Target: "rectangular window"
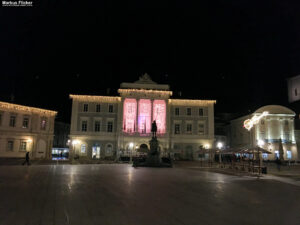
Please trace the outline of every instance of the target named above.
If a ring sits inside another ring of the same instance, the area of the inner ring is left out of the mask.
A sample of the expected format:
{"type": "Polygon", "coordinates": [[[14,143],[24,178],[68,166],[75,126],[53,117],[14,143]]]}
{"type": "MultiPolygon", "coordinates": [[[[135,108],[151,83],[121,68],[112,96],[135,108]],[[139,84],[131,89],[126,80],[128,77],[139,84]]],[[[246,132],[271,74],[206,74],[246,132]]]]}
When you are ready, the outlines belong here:
{"type": "Polygon", "coordinates": [[[27,146],[27,142],[25,141],[21,141],[20,144],[20,151],[26,151],[27,146]]]}
{"type": "Polygon", "coordinates": [[[198,134],[203,135],[204,135],[204,124],[200,123],[198,125],[198,134]]]}
{"type": "Polygon", "coordinates": [[[29,123],[29,119],[27,118],[23,118],[23,121],[22,128],[28,128],[29,123]]]}
{"type": "Polygon", "coordinates": [[[204,115],[203,112],[203,108],[199,108],[199,116],[203,116],[204,115]]]}
{"type": "Polygon", "coordinates": [[[113,132],[113,123],[114,122],[111,121],[107,122],[107,132],[113,132]]]}
{"type": "Polygon", "coordinates": [[[87,130],[87,121],[82,121],[81,131],[86,132],[87,130]]]}
{"type": "Polygon", "coordinates": [[[9,126],[11,127],[15,127],[16,120],[16,116],[10,116],[10,121],[9,126]]]}
{"type": "Polygon", "coordinates": [[[186,131],[187,133],[191,134],[192,132],[192,124],[187,124],[186,131]]]}
{"type": "Polygon", "coordinates": [[[191,114],[191,108],[187,108],[187,115],[190,116],[191,114]]]}
{"type": "Polygon", "coordinates": [[[100,121],[95,121],[95,132],[100,132],[100,121]]]}
{"type": "Polygon", "coordinates": [[[180,124],[175,124],[175,134],[180,134],[180,124]]]}
{"type": "Polygon", "coordinates": [[[88,104],[84,104],[83,109],[84,112],[88,112],[88,104]]]}
{"type": "Polygon", "coordinates": [[[287,150],[286,154],[287,152],[287,159],[290,159],[288,160],[292,159],[292,152],[289,150],[287,150]]]}
{"type": "Polygon", "coordinates": [[[100,104],[97,104],[96,107],[96,112],[100,112],[101,111],[101,107],[100,104]]]}
{"type": "Polygon", "coordinates": [[[86,146],[87,145],[83,144],[81,146],[81,153],[86,153],[86,146]]]}
{"type": "Polygon", "coordinates": [[[46,119],[44,118],[42,118],[41,123],[41,130],[46,130],[46,119]]]}
{"type": "Polygon", "coordinates": [[[113,105],[109,105],[109,113],[113,113],[113,105]]]}
{"type": "Polygon", "coordinates": [[[175,115],[178,116],[179,116],[179,111],[180,113],[179,108],[175,108],[175,115]]]}
{"type": "Polygon", "coordinates": [[[9,151],[13,151],[13,149],[14,141],[11,140],[7,142],[7,150],[9,151]]]}

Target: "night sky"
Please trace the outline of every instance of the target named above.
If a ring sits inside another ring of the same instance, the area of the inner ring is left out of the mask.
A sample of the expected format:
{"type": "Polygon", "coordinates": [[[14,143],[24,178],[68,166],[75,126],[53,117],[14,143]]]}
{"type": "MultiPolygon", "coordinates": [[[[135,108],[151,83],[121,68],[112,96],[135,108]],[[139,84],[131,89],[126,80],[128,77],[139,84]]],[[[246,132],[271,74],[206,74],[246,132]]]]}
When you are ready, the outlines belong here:
{"type": "Polygon", "coordinates": [[[252,112],[259,107],[266,104],[281,104],[289,106],[287,100],[286,78],[300,74],[300,2],[283,0],[256,1],[252,0],[162,1],[122,1],[121,5],[113,1],[76,1],[53,0],[49,1],[33,1],[34,8],[0,8],[0,101],[11,101],[15,103],[55,110],[59,111],[57,119],[66,122],[70,121],[71,102],[68,97],[70,93],[83,94],[108,95],[116,95],[121,82],[134,82],[146,71],[156,82],[170,84],[175,99],[181,91],[183,98],[210,99],[217,99],[216,112],[252,112]]]}

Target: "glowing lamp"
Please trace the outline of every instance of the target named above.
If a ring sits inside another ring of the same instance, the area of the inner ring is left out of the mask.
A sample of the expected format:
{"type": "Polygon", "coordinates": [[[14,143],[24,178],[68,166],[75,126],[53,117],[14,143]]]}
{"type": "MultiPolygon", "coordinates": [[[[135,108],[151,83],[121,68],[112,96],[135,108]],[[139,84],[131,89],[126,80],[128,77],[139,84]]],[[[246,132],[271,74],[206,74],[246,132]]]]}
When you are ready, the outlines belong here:
{"type": "Polygon", "coordinates": [[[221,149],[223,147],[223,143],[222,142],[218,142],[217,144],[217,148],[221,149]]]}
{"type": "Polygon", "coordinates": [[[263,140],[258,140],[257,145],[258,143],[258,146],[262,147],[265,143],[263,140]]]}
{"type": "Polygon", "coordinates": [[[204,147],[205,149],[209,149],[210,145],[209,144],[205,144],[204,147]]]}
{"type": "Polygon", "coordinates": [[[76,139],[72,141],[72,144],[75,145],[81,143],[79,142],[81,141],[76,139]]]}
{"type": "Polygon", "coordinates": [[[129,145],[130,148],[133,148],[134,147],[134,143],[130,142],[129,145]]]}
{"type": "Polygon", "coordinates": [[[27,139],[28,144],[29,143],[32,143],[32,139],[27,139]]]}

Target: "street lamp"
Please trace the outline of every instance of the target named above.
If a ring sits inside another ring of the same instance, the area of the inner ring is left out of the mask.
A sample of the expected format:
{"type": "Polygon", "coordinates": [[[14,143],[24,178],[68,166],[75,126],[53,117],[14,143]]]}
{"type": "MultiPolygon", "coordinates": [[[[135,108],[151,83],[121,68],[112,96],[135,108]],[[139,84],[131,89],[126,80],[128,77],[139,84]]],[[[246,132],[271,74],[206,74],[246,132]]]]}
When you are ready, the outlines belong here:
{"type": "Polygon", "coordinates": [[[130,153],[130,162],[132,162],[132,152],[134,145],[134,143],[132,142],[129,143],[130,153]]]}
{"type": "Polygon", "coordinates": [[[218,142],[217,144],[217,148],[220,149],[222,149],[223,145],[223,143],[222,142],[218,142]]]}

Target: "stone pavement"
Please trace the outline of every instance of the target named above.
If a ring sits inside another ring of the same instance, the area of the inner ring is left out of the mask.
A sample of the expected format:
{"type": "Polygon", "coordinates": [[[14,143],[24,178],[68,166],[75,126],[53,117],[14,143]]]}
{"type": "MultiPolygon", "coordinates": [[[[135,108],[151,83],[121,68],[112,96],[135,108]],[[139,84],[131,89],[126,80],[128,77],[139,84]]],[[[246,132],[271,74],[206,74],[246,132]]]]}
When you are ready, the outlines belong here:
{"type": "Polygon", "coordinates": [[[134,168],[127,164],[110,164],[106,165],[43,165],[21,166],[0,166],[0,225],[7,225],[99,225],[184,225],[216,225],[255,225],[275,225],[280,224],[295,225],[299,224],[300,218],[300,187],[286,182],[269,178],[258,179],[254,177],[242,177],[185,168],[134,168]]]}

